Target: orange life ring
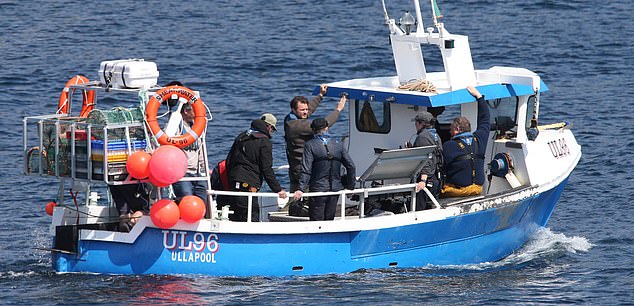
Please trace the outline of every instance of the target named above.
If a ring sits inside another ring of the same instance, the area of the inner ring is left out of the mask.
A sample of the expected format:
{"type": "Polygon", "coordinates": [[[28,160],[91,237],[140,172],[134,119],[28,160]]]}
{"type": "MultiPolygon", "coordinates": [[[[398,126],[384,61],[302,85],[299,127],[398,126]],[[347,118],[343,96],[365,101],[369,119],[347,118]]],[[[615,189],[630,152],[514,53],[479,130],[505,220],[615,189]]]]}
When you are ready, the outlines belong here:
{"type": "MultiPolygon", "coordinates": [[[[56,114],[69,114],[69,97],[74,93],[75,89],[71,89],[69,86],[82,84],[90,82],[88,78],[82,75],[76,75],[67,82],[59,97],[58,108],[56,114]]],[[[87,117],[89,112],[94,109],[95,90],[83,90],[82,95],[82,109],[80,113],[80,117],[87,117]]]]}
{"type": "Polygon", "coordinates": [[[146,121],[152,133],[161,145],[174,145],[180,148],[187,147],[196,141],[203,133],[207,125],[206,108],[201,98],[196,96],[194,92],[187,87],[173,85],[161,89],[149,99],[146,109],[146,121]],[[177,136],[168,136],[161,128],[157,120],[158,109],[163,102],[172,97],[174,93],[180,98],[185,98],[192,106],[195,116],[193,125],[190,132],[177,136]]]}

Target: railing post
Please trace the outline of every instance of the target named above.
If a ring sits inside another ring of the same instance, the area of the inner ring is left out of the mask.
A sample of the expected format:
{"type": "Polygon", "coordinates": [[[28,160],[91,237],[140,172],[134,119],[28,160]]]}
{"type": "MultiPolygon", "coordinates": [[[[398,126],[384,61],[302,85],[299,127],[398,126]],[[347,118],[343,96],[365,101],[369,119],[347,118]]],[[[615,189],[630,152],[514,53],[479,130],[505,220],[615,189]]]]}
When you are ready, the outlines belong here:
{"type": "Polygon", "coordinates": [[[59,173],[59,166],[58,159],[60,151],[59,148],[59,132],[60,128],[59,124],[59,120],[56,120],[55,123],[55,157],[55,176],[59,178],[60,174],[59,173]]]}
{"type": "Polygon", "coordinates": [[[103,130],[103,160],[103,179],[106,184],[110,183],[109,182],[108,173],[109,173],[108,168],[108,127],[104,125],[103,130]]]}
{"type": "Polygon", "coordinates": [[[341,219],[344,220],[345,220],[345,216],[346,198],[345,190],[343,191],[341,191],[340,194],[342,200],[341,201],[341,219]]]}
{"type": "MultiPolygon", "coordinates": [[[[43,121],[39,120],[38,124],[39,128],[39,174],[40,176],[44,174],[43,167],[44,154],[43,137],[43,121]]],[[[50,171],[49,167],[49,163],[47,163],[47,172],[50,171]]]]}
{"type": "Polygon", "coordinates": [[[359,212],[359,218],[364,218],[365,195],[364,197],[363,193],[360,197],[359,212]]]}
{"type": "Polygon", "coordinates": [[[70,127],[71,129],[71,139],[69,140],[70,144],[70,148],[71,150],[69,158],[70,159],[71,177],[71,178],[75,179],[76,177],[76,153],[75,140],[76,124],[72,123],[70,127]]]}
{"type": "Polygon", "coordinates": [[[87,136],[86,140],[87,144],[87,178],[91,183],[92,181],[92,150],[91,146],[92,132],[92,125],[88,124],[86,129],[87,131],[87,136]]]}
{"type": "Polygon", "coordinates": [[[247,222],[251,222],[252,220],[252,193],[251,193],[246,197],[248,197],[247,214],[247,222]]]}

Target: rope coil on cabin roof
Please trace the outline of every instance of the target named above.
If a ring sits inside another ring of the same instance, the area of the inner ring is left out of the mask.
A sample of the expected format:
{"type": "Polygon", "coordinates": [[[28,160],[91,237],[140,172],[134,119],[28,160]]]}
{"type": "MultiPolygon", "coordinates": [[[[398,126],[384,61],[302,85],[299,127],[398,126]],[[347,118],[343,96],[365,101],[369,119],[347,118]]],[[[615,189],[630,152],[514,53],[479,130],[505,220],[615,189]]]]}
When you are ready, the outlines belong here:
{"type": "Polygon", "coordinates": [[[431,82],[427,80],[422,79],[420,80],[411,80],[406,83],[399,86],[398,89],[411,91],[432,92],[436,92],[436,88],[431,82]]]}

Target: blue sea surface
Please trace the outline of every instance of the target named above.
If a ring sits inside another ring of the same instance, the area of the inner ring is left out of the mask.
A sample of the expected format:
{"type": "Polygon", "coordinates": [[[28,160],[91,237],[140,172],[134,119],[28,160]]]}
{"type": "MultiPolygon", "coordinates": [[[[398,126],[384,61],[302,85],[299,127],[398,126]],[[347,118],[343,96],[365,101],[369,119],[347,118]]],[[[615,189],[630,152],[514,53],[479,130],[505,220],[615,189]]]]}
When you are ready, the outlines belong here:
{"type": "MultiPolygon", "coordinates": [[[[50,219],[43,206],[57,195],[58,187],[56,180],[22,175],[22,117],[54,113],[61,89],[69,78],[80,72],[96,80],[100,61],[125,58],[142,58],[158,63],[161,83],[178,80],[199,91],[213,113],[207,137],[211,162],[224,158],[233,138],[262,112],[273,112],[280,120],[288,111],[290,97],[310,94],[319,83],[365,77],[395,75],[395,70],[380,1],[208,1],[196,0],[181,2],[135,1],[0,1],[0,88],[0,128],[3,132],[0,142],[0,303],[25,305],[72,304],[108,305],[115,304],[472,304],[631,304],[634,299],[634,244],[631,171],[634,158],[634,67],[632,1],[517,1],[438,1],[446,28],[452,33],[468,35],[476,69],[497,66],[525,67],[540,74],[550,89],[540,100],[540,124],[570,121],[584,154],[548,224],[524,248],[499,262],[478,265],[361,271],[349,274],[290,278],[179,276],[112,276],[85,274],[57,274],[52,272],[49,253],[38,249],[50,246],[50,219]]],[[[273,137],[275,166],[285,164],[282,132],[273,137]]],[[[398,17],[406,9],[414,10],[409,1],[387,1],[391,14],[398,17]]],[[[429,70],[443,69],[434,49],[424,49],[429,70]]],[[[325,113],[336,106],[336,99],[327,99],[318,113],[325,113]]],[[[339,123],[333,129],[345,135],[346,125],[339,123]]],[[[114,101],[104,99],[99,107],[108,108],[114,101]]]]}

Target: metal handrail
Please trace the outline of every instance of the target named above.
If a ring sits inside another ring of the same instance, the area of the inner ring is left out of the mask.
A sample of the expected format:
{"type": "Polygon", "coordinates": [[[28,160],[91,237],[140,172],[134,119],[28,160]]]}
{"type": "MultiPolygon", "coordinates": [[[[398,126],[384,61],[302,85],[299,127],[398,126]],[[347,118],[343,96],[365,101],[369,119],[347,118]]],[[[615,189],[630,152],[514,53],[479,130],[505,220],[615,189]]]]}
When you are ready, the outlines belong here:
{"type": "MultiPolygon", "coordinates": [[[[345,220],[345,215],[346,195],[361,194],[359,205],[359,219],[364,217],[364,201],[369,195],[382,194],[389,192],[403,192],[410,191],[412,196],[410,212],[414,212],[416,203],[415,201],[416,195],[415,189],[417,184],[415,183],[411,183],[409,184],[395,185],[366,188],[359,188],[351,190],[329,191],[331,192],[309,192],[303,193],[302,198],[321,196],[337,195],[341,196],[341,220],[345,220]]],[[[209,195],[243,196],[248,197],[247,208],[247,222],[252,222],[251,217],[253,197],[274,198],[279,198],[278,193],[268,192],[247,192],[231,191],[209,190],[209,195]]],[[[422,190],[428,195],[436,207],[437,209],[442,207],[428,189],[425,186],[422,190]]],[[[287,205],[293,195],[290,192],[283,206],[277,205],[281,208],[287,205]]]]}

